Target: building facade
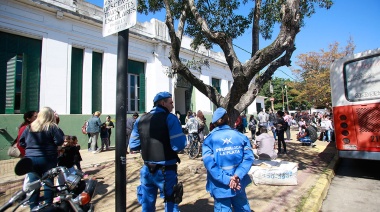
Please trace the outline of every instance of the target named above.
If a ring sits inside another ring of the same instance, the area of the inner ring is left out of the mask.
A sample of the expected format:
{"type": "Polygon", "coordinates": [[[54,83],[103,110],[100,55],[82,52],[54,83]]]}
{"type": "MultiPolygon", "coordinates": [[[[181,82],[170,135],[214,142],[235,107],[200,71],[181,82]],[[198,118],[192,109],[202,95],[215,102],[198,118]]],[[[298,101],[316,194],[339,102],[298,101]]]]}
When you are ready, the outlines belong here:
{"type": "MultiPolygon", "coordinates": [[[[17,134],[17,127],[22,121],[22,114],[31,110],[38,110],[45,106],[51,107],[61,115],[61,127],[67,135],[78,135],[84,120],[88,119],[94,111],[100,111],[105,115],[114,115],[116,110],[117,52],[117,34],[102,37],[102,24],[103,12],[102,8],[81,0],[0,0],[0,135],[0,160],[17,134]]],[[[211,101],[182,77],[172,73],[169,59],[170,41],[166,25],[159,20],[153,19],[148,22],[139,23],[129,30],[128,65],[128,113],[149,111],[153,106],[153,97],[160,91],[172,92],[176,110],[184,116],[188,110],[196,111],[201,109],[209,121],[215,107],[211,101]]],[[[190,48],[191,41],[189,37],[184,36],[180,56],[182,61],[187,64],[192,61],[202,59],[208,61],[209,65],[200,67],[189,66],[194,75],[201,79],[205,84],[212,85],[225,97],[234,82],[223,54],[201,48],[195,51],[190,48]]],[[[259,96],[247,110],[247,114],[256,114],[257,108],[262,108],[264,104],[264,97],[259,96]]]]}
{"type": "MultiPolygon", "coordinates": [[[[1,9],[0,36],[1,44],[0,67],[0,114],[15,114],[38,109],[44,106],[50,106],[60,114],[90,114],[97,110],[107,114],[115,114],[116,84],[117,34],[102,38],[102,8],[82,1],[68,0],[42,0],[38,1],[24,0],[18,1],[6,0],[0,2],[1,9]]],[[[129,46],[128,89],[128,113],[148,111],[153,105],[152,100],[155,94],[160,91],[168,91],[174,94],[175,110],[183,114],[188,110],[201,110],[210,115],[214,108],[210,101],[180,76],[171,74],[169,55],[170,42],[166,26],[163,22],[153,19],[149,22],[139,23],[130,30],[129,46]]],[[[222,53],[201,49],[194,51],[190,48],[191,39],[185,36],[182,43],[181,58],[185,62],[206,58],[211,66],[198,68],[190,67],[194,75],[200,78],[206,84],[212,85],[218,89],[222,95],[226,95],[233,82],[231,75],[222,53]]],[[[256,112],[256,103],[248,109],[248,113],[256,112]]],[[[262,98],[258,97],[259,103],[262,98]]]]}

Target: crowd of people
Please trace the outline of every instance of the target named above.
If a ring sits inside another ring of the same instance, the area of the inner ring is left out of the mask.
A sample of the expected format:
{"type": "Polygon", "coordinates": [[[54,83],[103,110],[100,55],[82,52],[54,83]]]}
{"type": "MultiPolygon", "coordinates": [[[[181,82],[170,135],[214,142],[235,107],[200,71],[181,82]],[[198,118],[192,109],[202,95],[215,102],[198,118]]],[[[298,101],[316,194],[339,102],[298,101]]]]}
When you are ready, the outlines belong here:
{"type": "MultiPolygon", "coordinates": [[[[73,135],[66,135],[58,125],[60,121],[59,115],[49,107],[43,107],[39,112],[35,111],[29,111],[25,113],[23,117],[24,121],[20,124],[16,140],[18,148],[20,152],[20,157],[26,157],[31,159],[33,164],[33,171],[41,176],[47,171],[57,166],[62,166],[67,168],[71,174],[82,170],[80,163],[82,159],[80,152],[80,147],[77,136],[73,135]]],[[[89,138],[88,143],[89,151],[96,153],[105,150],[109,150],[109,146],[111,130],[114,126],[108,115],[106,119],[106,122],[102,123],[99,117],[101,113],[97,110],[87,122],[86,130],[89,138]],[[100,133],[101,146],[99,149],[97,142],[100,133]]],[[[46,203],[53,203],[53,192],[50,187],[44,185],[44,199],[46,203]]],[[[34,192],[30,199],[30,207],[31,209],[38,205],[40,201],[39,192],[34,192]]],[[[25,180],[30,181],[38,180],[36,174],[28,174],[25,180]]],[[[62,182],[58,176],[58,183],[62,182]]]]}
{"type": "MultiPolygon", "coordinates": [[[[154,211],[158,189],[164,199],[166,211],[179,211],[178,204],[182,201],[183,189],[182,184],[178,181],[177,166],[181,162],[177,154],[187,146],[187,139],[183,129],[187,129],[188,134],[196,133],[199,137],[202,144],[202,159],[207,172],[207,178],[206,189],[214,199],[214,205],[215,211],[231,210],[240,211],[251,211],[244,188],[252,181],[248,176],[248,171],[255,158],[262,160],[274,160],[281,154],[287,154],[286,141],[291,140],[290,127],[298,127],[297,141],[310,142],[310,133],[308,126],[318,127],[321,131],[320,139],[329,142],[333,140],[333,124],[328,114],[315,114],[297,113],[292,116],[288,112],[268,110],[267,114],[263,109],[258,112],[257,117],[250,115],[248,120],[244,112],[239,115],[231,128],[228,113],[224,108],[215,109],[209,126],[201,110],[196,112],[188,111],[185,120],[185,125],[181,125],[179,113],[173,114],[173,102],[172,95],[167,92],[160,92],[153,99],[154,106],[152,110],[141,115],[133,113],[126,123],[126,145],[132,153],[140,152],[145,163],[140,172],[141,183],[137,188],[137,195],[138,201],[142,206],[142,211],[154,211]],[[250,131],[250,139],[243,134],[250,131]]],[[[81,169],[80,162],[82,158],[80,154],[80,146],[76,136],[65,135],[58,126],[59,117],[50,107],[43,107],[40,112],[30,111],[24,114],[24,122],[20,125],[17,140],[17,144],[23,157],[28,157],[32,159],[35,172],[40,175],[57,165],[67,167],[71,173],[81,169]]],[[[86,131],[88,135],[88,150],[94,153],[109,150],[111,130],[114,126],[110,116],[106,117],[106,122],[102,123],[100,119],[101,112],[96,111],[87,122],[86,131]],[[99,135],[101,140],[99,148],[98,141],[99,135]]],[[[45,186],[44,194],[46,203],[53,201],[53,192],[45,186]]],[[[39,203],[39,195],[34,195],[31,199],[33,203],[31,209],[39,203]]],[[[30,180],[35,180],[33,175],[28,176],[30,180]]]]}

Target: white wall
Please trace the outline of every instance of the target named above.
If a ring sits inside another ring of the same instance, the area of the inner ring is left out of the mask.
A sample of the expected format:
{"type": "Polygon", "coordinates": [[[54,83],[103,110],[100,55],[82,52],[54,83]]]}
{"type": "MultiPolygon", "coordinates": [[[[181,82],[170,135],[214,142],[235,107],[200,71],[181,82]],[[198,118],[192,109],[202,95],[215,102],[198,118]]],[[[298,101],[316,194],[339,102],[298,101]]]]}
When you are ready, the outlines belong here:
{"type": "MultiPolygon", "coordinates": [[[[70,114],[71,53],[72,47],[84,49],[82,107],[82,114],[93,114],[92,107],[92,55],[93,51],[103,53],[102,87],[102,114],[115,114],[116,106],[117,58],[117,35],[102,37],[102,25],[64,12],[63,19],[58,19],[56,13],[57,8],[52,7],[48,10],[41,5],[25,0],[28,4],[16,1],[2,0],[0,4],[0,30],[5,32],[34,38],[42,40],[40,101],[40,107],[50,106],[60,114],[70,114]]],[[[176,88],[175,99],[177,106],[185,107],[184,95],[179,94],[184,91],[175,87],[173,79],[165,75],[165,67],[171,67],[168,57],[170,49],[169,42],[170,42],[165,24],[152,18],[150,22],[140,23],[130,30],[128,55],[129,59],[145,63],[146,91],[146,112],[154,106],[152,101],[157,92],[167,91],[173,94],[176,88]]],[[[223,54],[210,51],[200,48],[198,52],[191,51],[190,45],[191,39],[185,36],[183,40],[183,50],[180,57],[190,60],[199,56],[205,57],[210,55],[210,67],[203,67],[201,72],[192,69],[194,74],[206,84],[211,84],[211,78],[221,79],[221,94],[225,95],[229,92],[228,81],[233,81],[232,77],[224,58],[223,54]]],[[[196,100],[195,110],[202,110],[206,114],[211,114],[211,103],[208,98],[194,88],[196,100]]],[[[256,105],[254,101],[249,109],[255,111],[256,105]]],[[[57,2],[56,5],[66,4],[57,2]]]]}

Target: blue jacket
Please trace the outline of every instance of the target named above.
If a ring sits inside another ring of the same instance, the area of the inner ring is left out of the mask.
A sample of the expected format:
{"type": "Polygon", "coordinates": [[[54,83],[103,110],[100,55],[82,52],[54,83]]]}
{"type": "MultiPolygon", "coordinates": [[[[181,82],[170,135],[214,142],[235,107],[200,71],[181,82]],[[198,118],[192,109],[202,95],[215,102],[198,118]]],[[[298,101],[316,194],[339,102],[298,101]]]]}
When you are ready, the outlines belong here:
{"type": "Polygon", "coordinates": [[[221,125],[223,126],[216,127],[204,141],[202,148],[203,161],[207,171],[207,180],[206,189],[213,197],[222,198],[232,197],[241,192],[244,191],[245,187],[251,182],[248,172],[250,169],[254,160],[252,148],[249,140],[246,136],[226,125],[221,125]],[[235,191],[229,188],[230,176],[236,175],[239,177],[242,189],[235,191]]]}
{"type": "Polygon", "coordinates": [[[88,121],[87,132],[90,133],[96,133],[100,132],[100,127],[102,124],[100,118],[96,116],[92,116],[88,121]]]}
{"type": "MultiPolygon", "coordinates": [[[[180,151],[184,149],[186,145],[186,136],[183,134],[182,127],[179,121],[178,117],[171,113],[167,116],[167,118],[166,123],[169,129],[170,143],[172,150],[176,152],[180,151]]],[[[130,138],[129,142],[129,146],[131,151],[137,151],[141,149],[140,139],[138,129],[139,121],[141,117],[139,117],[133,126],[133,129],[130,138]]],[[[161,107],[155,107],[149,112],[152,113],[166,113],[165,109],[161,107]]],[[[171,165],[176,164],[177,160],[172,160],[168,161],[162,161],[156,162],[157,164],[166,165],[171,165]]],[[[159,132],[153,132],[156,133],[161,133],[159,132]]],[[[152,162],[150,161],[145,161],[148,162],[152,162]]],[[[160,124],[162,123],[158,123],[156,124],[160,124]]]]}
{"type": "Polygon", "coordinates": [[[47,131],[35,132],[30,132],[29,126],[25,129],[20,138],[20,146],[25,148],[25,157],[33,157],[54,156],[58,156],[57,147],[62,145],[64,142],[64,134],[62,130],[57,126],[50,126],[47,131]]]}

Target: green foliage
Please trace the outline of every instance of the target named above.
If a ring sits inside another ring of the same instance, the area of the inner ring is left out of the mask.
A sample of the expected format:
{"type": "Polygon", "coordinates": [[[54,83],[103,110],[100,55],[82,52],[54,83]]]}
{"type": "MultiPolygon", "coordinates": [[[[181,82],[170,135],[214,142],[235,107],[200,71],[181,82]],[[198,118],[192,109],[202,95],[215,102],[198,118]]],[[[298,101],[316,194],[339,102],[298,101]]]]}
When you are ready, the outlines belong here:
{"type": "MultiPolygon", "coordinates": [[[[200,14],[207,22],[212,32],[222,32],[231,38],[236,38],[244,34],[246,29],[250,28],[253,20],[253,5],[250,0],[199,0],[194,2],[200,14]],[[241,14],[242,7],[252,7],[249,14],[241,14]]],[[[260,33],[264,39],[271,39],[275,24],[279,24],[281,20],[281,6],[285,0],[265,0],[261,7],[260,33]]],[[[203,45],[208,49],[212,48],[213,43],[206,38],[196,21],[190,12],[187,12],[187,24],[185,29],[185,33],[193,38],[192,46],[195,50],[198,46],[203,45]]],[[[329,9],[333,4],[333,0],[300,0],[301,24],[303,26],[305,17],[311,17],[311,15],[315,13],[315,5],[317,5],[321,8],[329,9]]],[[[138,0],[138,12],[145,14],[158,12],[165,8],[164,4],[162,0],[138,0]]],[[[174,17],[178,19],[187,1],[178,1],[170,0],[170,9],[174,17]]]]}
{"type": "Polygon", "coordinates": [[[355,46],[354,42],[350,38],[348,41],[347,46],[343,48],[339,48],[339,43],[336,42],[332,44],[330,44],[328,50],[320,50],[320,52],[311,52],[299,55],[297,63],[301,68],[292,72],[299,75],[298,78],[302,79],[301,81],[293,84],[293,85],[299,92],[295,100],[299,102],[304,101],[308,101],[313,107],[318,108],[323,108],[327,105],[331,105],[331,98],[330,75],[330,68],[332,61],[353,53],[355,46]]]}
{"type": "MultiPolygon", "coordinates": [[[[221,32],[225,33],[228,37],[232,38],[236,38],[242,35],[249,26],[250,20],[246,17],[238,13],[241,4],[240,1],[234,0],[200,0],[195,3],[200,14],[207,22],[211,32],[221,32]]],[[[200,45],[204,45],[208,48],[211,48],[213,44],[206,37],[201,31],[201,26],[199,26],[193,18],[188,18],[188,25],[185,31],[185,33],[193,38],[193,48],[195,49],[200,45]]]]}
{"type": "MultiPolygon", "coordinates": [[[[267,40],[272,38],[273,28],[275,24],[279,24],[281,20],[281,6],[285,0],[268,0],[263,2],[261,9],[262,10],[262,14],[260,22],[260,32],[263,38],[267,40]]],[[[333,0],[304,0],[300,2],[300,10],[301,26],[304,26],[304,21],[305,17],[311,17],[315,12],[315,5],[317,4],[320,8],[324,8],[329,9],[333,4],[333,0]]],[[[249,15],[251,21],[253,18],[253,9],[249,15]]],[[[247,0],[243,2],[249,2],[247,0]]]]}

